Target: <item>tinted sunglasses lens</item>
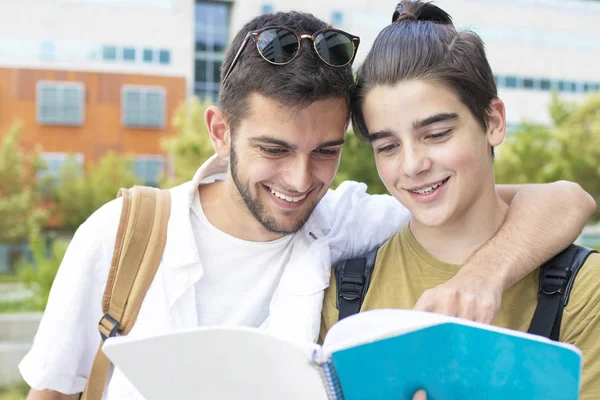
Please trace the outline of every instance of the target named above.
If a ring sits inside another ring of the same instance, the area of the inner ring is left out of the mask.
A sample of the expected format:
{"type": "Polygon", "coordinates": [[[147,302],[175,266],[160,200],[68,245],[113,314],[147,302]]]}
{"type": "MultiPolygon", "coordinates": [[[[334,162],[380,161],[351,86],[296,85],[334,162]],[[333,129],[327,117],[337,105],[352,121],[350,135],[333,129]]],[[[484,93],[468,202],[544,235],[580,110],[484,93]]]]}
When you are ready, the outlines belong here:
{"type": "Polygon", "coordinates": [[[334,66],[343,66],[349,63],[352,59],[354,55],[354,47],[351,38],[341,33],[333,31],[326,31],[319,34],[315,39],[315,48],[321,58],[327,63],[334,66]]]}
{"type": "Polygon", "coordinates": [[[296,55],[299,49],[299,41],[295,34],[289,31],[282,29],[269,29],[258,35],[257,46],[259,51],[264,58],[270,62],[276,64],[285,64],[292,60],[296,55]]]}

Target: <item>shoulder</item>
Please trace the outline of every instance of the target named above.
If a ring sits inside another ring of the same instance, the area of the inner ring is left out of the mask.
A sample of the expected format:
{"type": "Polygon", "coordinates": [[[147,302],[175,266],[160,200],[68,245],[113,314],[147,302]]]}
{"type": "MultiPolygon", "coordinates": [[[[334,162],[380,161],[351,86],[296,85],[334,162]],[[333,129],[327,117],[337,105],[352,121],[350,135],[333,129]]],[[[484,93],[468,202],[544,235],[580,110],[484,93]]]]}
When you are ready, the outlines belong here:
{"type": "Polygon", "coordinates": [[[569,326],[567,327],[568,331],[574,334],[583,330],[590,322],[592,318],[600,313],[600,254],[594,253],[587,258],[585,263],[581,268],[578,273],[570,293],[569,299],[564,316],[569,326]]]}
{"type": "Polygon", "coordinates": [[[600,300],[600,253],[593,253],[588,256],[586,261],[577,274],[571,294],[571,299],[575,298],[579,298],[583,296],[588,301],[600,300]]]}
{"type": "Polygon", "coordinates": [[[382,245],[379,249],[377,253],[376,262],[378,269],[381,269],[381,265],[387,264],[389,263],[395,265],[400,263],[401,257],[399,257],[399,253],[403,251],[402,247],[403,233],[404,228],[400,228],[386,241],[382,245]]]}

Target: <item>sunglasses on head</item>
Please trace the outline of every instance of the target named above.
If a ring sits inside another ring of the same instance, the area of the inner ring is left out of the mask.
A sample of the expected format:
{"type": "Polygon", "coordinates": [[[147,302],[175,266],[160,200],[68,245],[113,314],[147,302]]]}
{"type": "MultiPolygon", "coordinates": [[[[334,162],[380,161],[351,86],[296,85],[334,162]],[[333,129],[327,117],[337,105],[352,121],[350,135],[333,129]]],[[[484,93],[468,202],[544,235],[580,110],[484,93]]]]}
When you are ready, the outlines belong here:
{"type": "Polygon", "coordinates": [[[253,40],[261,57],[268,62],[275,65],[284,65],[294,60],[299,53],[302,40],[307,38],[312,41],[314,49],[321,60],[332,67],[343,67],[353,62],[360,42],[360,38],[340,30],[329,28],[318,31],[311,35],[298,33],[286,27],[272,26],[249,32],[241,45],[223,79],[224,84],[237,62],[249,39],[253,40]]]}

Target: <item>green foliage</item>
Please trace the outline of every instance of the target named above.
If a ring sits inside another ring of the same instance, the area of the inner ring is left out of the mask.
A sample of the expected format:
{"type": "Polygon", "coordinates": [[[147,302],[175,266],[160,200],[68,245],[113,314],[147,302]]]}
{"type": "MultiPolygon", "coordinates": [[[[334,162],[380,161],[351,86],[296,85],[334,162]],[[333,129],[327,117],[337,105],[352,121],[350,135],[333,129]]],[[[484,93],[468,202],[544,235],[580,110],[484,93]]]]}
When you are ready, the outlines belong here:
{"type": "Polygon", "coordinates": [[[23,383],[15,385],[0,387],[0,400],[22,400],[26,398],[30,388],[24,381],[23,383]]]}
{"type": "Polygon", "coordinates": [[[19,279],[33,294],[30,298],[27,298],[24,302],[29,310],[43,311],[47,303],[51,287],[59,267],[66,252],[69,242],[65,240],[57,239],[52,240],[48,247],[45,238],[37,231],[32,231],[29,235],[29,244],[33,259],[32,262],[22,259],[17,263],[17,272],[19,279]]]}
{"type": "Polygon", "coordinates": [[[141,183],[136,178],[132,168],[132,161],[126,157],[118,155],[113,152],[108,152],[95,164],[88,165],[87,172],[83,173],[81,165],[71,158],[66,161],[61,170],[59,183],[55,193],[56,207],[64,228],[73,231],[82,223],[96,210],[104,204],[114,199],[120,188],[127,188],[141,183]]]}
{"type": "Polygon", "coordinates": [[[177,110],[173,119],[173,125],[177,131],[177,135],[163,141],[161,145],[162,149],[172,157],[173,166],[174,170],[172,175],[164,178],[161,186],[166,187],[171,187],[182,183],[191,180],[197,170],[214,152],[209,136],[208,130],[204,121],[204,115],[206,110],[210,104],[206,103],[202,103],[195,97],[180,106],[177,110]]]}
{"type": "Polygon", "coordinates": [[[340,166],[332,187],[337,187],[342,181],[349,180],[363,182],[368,185],[368,192],[372,194],[377,194],[388,193],[385,187],[379,177],[376,166],[372,147],[367,143],[363,142],[350,130],[346,135],[346,142],[343,147],[340,166]]]}
{"type": "Polygon", "coordinates": [[[23,313],[41,311],[36,307],[27,299],[19,299],[17,300],[0,300],[0,314],[6,314],[23,313]]]}
{"type": "MultiPolygon", "coordinates": [[[[531,124],[525,124],[499,148],[498,155],[495,166],[497,183],[544,183],[563,179],[577,182],[600,203],[600,94],[589,96],[583,103],[571,103],[563,102],[554,94],[549,110],[553,120],[552,127],[531,124]]],[[[600,210],[591,217],[593,221],[600,221],[600,210]]]]}
{"type": "Polygon", "coordinates": [[[40,182],[37,178],[37,174],[43,167],[37,151],[28,155],[19,145],[19,136],[21,129],[21,125],[17,123],[12,125],[8,132],[2,139],[0,143],[0,194],[0,243],[17,243],[26,239],[28,231],[33,227],[41,225],[47,217],[47,212],[39,205],[40,195],[40,182]]]}

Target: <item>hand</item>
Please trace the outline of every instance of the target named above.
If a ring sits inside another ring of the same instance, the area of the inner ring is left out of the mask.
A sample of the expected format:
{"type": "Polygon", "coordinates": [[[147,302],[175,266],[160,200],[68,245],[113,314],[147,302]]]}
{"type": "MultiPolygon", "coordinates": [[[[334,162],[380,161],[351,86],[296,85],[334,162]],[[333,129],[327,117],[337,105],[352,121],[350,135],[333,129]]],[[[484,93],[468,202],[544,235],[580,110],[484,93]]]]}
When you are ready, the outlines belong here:
{"type": "Polygon", "coordinates": [[[459,273],[448,281],[432,289],[426,290],[419,299],[414,308],[415,310],[426,311],[449,315],[489,324],[493,321],[500,308],[503,290],[502,282],[492,276],[485,277],[477,276],[463,276],[459,273]]]}
{"type": "Polygon", "coordinates": [[[427,400],[426,392],[422,390],[418,390],[413,397],[413,400],[427,400]]]}

